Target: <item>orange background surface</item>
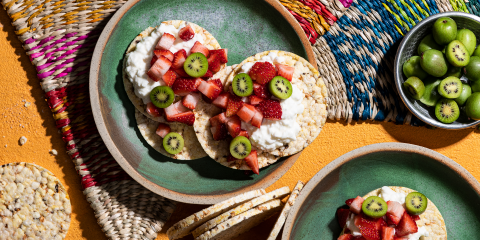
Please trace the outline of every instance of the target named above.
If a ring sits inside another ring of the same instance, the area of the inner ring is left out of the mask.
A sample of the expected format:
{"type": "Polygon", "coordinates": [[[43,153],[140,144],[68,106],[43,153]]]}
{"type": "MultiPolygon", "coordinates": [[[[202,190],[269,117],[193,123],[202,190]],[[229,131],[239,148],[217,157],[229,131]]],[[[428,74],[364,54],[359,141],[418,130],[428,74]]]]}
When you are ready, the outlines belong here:
{"type": "MultiPolygon", "coordinates": [[[[15,162],[30,162],[45,167],[56,175],[64,185],[71,199],[72,209],[71,224],[66,239],[107,239],[97,223],[93,212],[81,191],[80,179],[75,170],[74,164],[66,153],[65,145],[56,129],[51,112],[44,99],[44,93],[39,84],[35,69],[31,63],[15,34],[9,19],[5,11],[1,8],[0,13],[0,164],[15,162]],[[19,140],[23,135],[28,139],[25,145],[19,146],[19,140]],[[48,152],[53,149],[58,150],[58,155],[54,156],[48,152]],[[24,106],[26,102],[32,103],[29,107],[24,106]]],[[[479,145],[480,135],[477,130],[471,129],[455,131],[450,131],[438,129],[433,130],[422,127],[414,127],[390,123],[366,122],[347,124],[343,122],[328,121],[319,136],[310,146],[306,148],[291,169],[281,178],[266,190],[270,191],[283,186],[288,186],[292,189],[298,179],[306,182],[328,163],[350,151],[363,146],[383,142],[401,142],[410,143],[426,147],[439,152],[454,160],[469,171],[476,179],[480,181],[480,164],[476,163],[480,156],[479,145]]],[[[200,205],[178,204],[177,208],[157,239],[168,239],[165,234],[166,229],[177,221],[205,207],[200,205]]],[[[266,239],[274,223],[273,218],[238,238],[239,239],[266,239]]]]}

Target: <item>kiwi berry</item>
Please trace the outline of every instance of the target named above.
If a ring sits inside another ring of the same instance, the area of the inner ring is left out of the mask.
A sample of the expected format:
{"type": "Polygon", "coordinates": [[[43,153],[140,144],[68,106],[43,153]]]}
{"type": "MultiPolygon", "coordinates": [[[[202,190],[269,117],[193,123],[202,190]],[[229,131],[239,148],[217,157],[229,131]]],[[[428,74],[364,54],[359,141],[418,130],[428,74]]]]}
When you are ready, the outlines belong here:
{"type": "Polygon", "coordinates": [[[159,108],[165,108],[171,105],[175,99],[175,95],[173,91],[170,87],[166,86],[156,86],[150,93],[150,99],[155,106],[159,108]]]}
{"type": "Polygon", "coordinates": [[[462,92],[460,96],[454,99],[455,103],[456,101],[458,105],[461,106],[465,105],[465,104],[467,100],[471,95],[472,94],[472,90],[470,86],[467,84],[463,83],[462,86],[462,92]]]}
{"type": "Polygon", "coordinates": [[[179,134],[175,132],[169,132],[163,139],[163,146],[166,151],[171,154],[177,154],[181,152],[184,146],[184,141],[183,137],[179,134]]]}
{"type": "Polygon", "coordinates": [[[478,92],[474,93],[467,99],[467,100],[465,108],[466,113],[469,118],[476,120],[480,120],[480,93],[478,92]]]}
{"type": "Polygon", "coordinates": [[[422,39],[417,49],[418,55],[420,55],[424,52],[430,49],[442,50],[443,48],[443,47],[436,43],[434,39],[432,34],[430,34],[428,35],[422,39]]]}
{"type": "Polygon", "coordinates": [[[406,196],[405,200],[405,204],[407,212],[413,215],[419,215],[423,213],[426,209],[428,205],[428,200],[424,194],[417,192],[411,192],[406,196]]]}
{"type": "Polygon", "coordinates": [[[425,87],[423,82],[418,78],[414,76],[413,76],[409,78],[403,83],[403,86],[407,89],[410,94],[414,99],[419,100],[423,95],[425,91],[425,87]]]}
{"type": "Polygon", "coordinates": [[[444,123],[451,123],[457,120],[460,115],[460,110],[457,103],[454,100],[450,99],[442,99],[436,104],[435,109],[435,115],[439,121],[440,121],[444,123]]]}
{"type": "Polygon", "coordinates": [[[478,81],[470,81],[470,85],[472,90],[472,92],[480,92],[480,80],[478,81]]]}
{"type": "Polygon", "coordinates": [[[443,53],[438,50],[432,49],[431,49],[422,53],[421,57],[420,64],[423,70],[429,74],[435,77],[440,77],[446,74],[446,73],[448,69],[447,62],[443,54],[443,53]]]}
{"type": "Polygon", "coordinates": [[[249,155],[251,151],[251,144],[248,138],[247,138],[243,136],[237,136],[231,141],[230,146],[230,152],[232,156],[238,159],[243,159],[249,155]]]}
{"type": "Polygon", "coordinates": [[[447,72],[442,78],[450,77],[451,76],[459,78],[462,76],[462,68],[460,67],[456,67],[452,65],[448,64],[448,68],[447,72]]]}
{"type": "Polygon", "coordinates": [[[286,99],[289,98],[292,94],[293,90],[290,81],[289,81],[283,77],[279,76],[275,76],[268,84],[269,90],[275,97],[282,99],[286,99]]]}
{"type": "Polygon", "coordinates": [[[469,63],[470,59],[470,54],[466,48],[463,44],[463,43],[457,40],[453,40],[455,41],[450,42],[447,47],[446,50],[446,58],[448,62],[452,65],[456,67],[463,67],[467,65],[469,63]]]}
{"type": "Polygon", "coordinates": [[[204,76],[208,69],[208,59],[203,54],[199,52],[194,52],[196,53],[193,53],[187,57],[184,63],[184,69],[187,74],[192,77],[200,77],[204,76]]]}
{"type": "Polygon", "coordinates": [[[448,77],[441,81],[441,82],[439,86],[438,87],[438,91],[440,95],[446,98],[450,99],[454,99],[459,97],[460,96],[463,89],[461,80],[455,77],[448,77]]]}
{"type": "Polygon", "coordinates": [[[475,35],[471,30],[467,29],[461,29],[457,31],[456,41],[457,40],[458,40],[463,43],[470,55],[470,56],[473,55],[474,52],[477,44],[476,36],[475,35]]]}
{"type": "Polygon", "coordinates": [[[375,218],[379,218],[384,216],[387,212],[388,208],[387,203],[381,198],[377,196],[371,196],[364,200],[362,204],[362,210],[365,215],[369,217],[375,218]]]}
{"type": "Polygon", "coordinates": [[[413,76],[417,77],[422,80],[426,78],[428,75],[421,67],[420,62],[421,58],[418,56],[411,56],[403,65],[403,72],[407,78],[409,78],[413,76]]]}
{"type": "Polygon", "coordinates": [[[437,90],[441,80],[436,79],[432,77],[428,77],[424,82],[425,88],[425,92],[421,98],[420,97],[420,102],[428,106],[435,106],[437,102],[441,97],[437,90]]]}
{"type": "Polygon", "coordinates": [[[234,93],[238,96],[242,97],[246,97],[252,94],[253,90],[253,84],[252,80],[248,74],[244,73],[240,73],[235,76],[232,82],[232,88],[234,93]]]}
{"type": "Polygon", "coordinates": [[[469,63],[465,66],[464,71],[465,76],[471,81],[479,81],[480,79],[480,57],[478,56],[472,56],[470,59],[469,63]]]}
{"type": "Polygon", "coordinates": [[[455,40],[457,33],[457,25],[455,21],[451,18],[447,17],[442,17],[438,19],[437,19],[434,24],[432,30],[432,34],[435,41],[440,45],[446,45],[452,41],[455,40]]]}
{"type": "Polygon", "coordinates": [[[480,58],[480,48],[477,47],[474,52],[473,55],[474,56],[479,56],[480,58]]]}

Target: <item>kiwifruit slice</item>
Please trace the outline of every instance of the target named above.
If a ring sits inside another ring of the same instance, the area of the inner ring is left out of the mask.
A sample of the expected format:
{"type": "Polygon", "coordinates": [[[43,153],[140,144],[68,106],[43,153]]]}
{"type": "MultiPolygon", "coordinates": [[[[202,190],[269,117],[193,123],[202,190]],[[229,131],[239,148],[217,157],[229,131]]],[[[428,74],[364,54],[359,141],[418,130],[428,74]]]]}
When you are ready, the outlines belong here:
{"type": "Polygon", "coordinates": [[[165,108],[169,106],[174,102],[175,96],[173,91],[170,87],[166,86],[158,86],[153,89],[150,93],[150,98],[152,102],[156,107],[161,108],[165,108]]]}
{"type": "Polygon", "coordinates": [[[184,63],[184,69],[187,74],[192,77],[200,77],[204,76],[208,69],[208,59],[202,53],[198,52],[194,53],[193,53],[187,57],[184,63]]]}
{"type": "Polygon", "coordinates": [[[291,84],[288,80],[283,77],[279,76],[275,76],[268,84],[269,90],[275,97],[282,99],[286,99],[289,98],[292,94],[293,89],[291,84]]]}
{"type": "Polygon", "coordinates": [[[365,215],[369,217],[375,218],[379,218],[385,215],[387,212],[388,207],[386,202],[381,198],[377,196],[371,196],[364,200],[362,204],[362,210],[365,215]]]}
{"type": "Polygon", "coordinates": [[[411,77],[410,77],[404,82],[403,86],[407,89],[410,94],[414,99],[418,100],[424,95],[425,91],[425,87],[423,82],[418,78],[414,76],[411,77]]]}
{"type": "Polygon", "coordinates": [[[428,77],[424,82],[425,88],[425,92],[421,98],[420,97],[420,102],[428,106],[435,106],[437,102],[441,97],[437,90],[441,80],[436,79],[432,77],[428,77]]]}
{"type": "Polygon", "coordinates": [[[230,152],[232,156],[238,159],[242,159],[246,157],[250,154],[251,150],[251,144],[249,140],[249,139],[243,136],[237,136],[231,141],[230,146],[230,152]]]}
{"type": "Polygon", "coordinates": [[[251,95],[253,91],[253,84],[252,80],[248,74],[244,73],[240,73],[235,76],[232,82],[232,85],[233,91],[237,96],[244,97],[251,95]]]}
{"type": "Polygon", "coordinates": [[[466,48],[463,44],[463,43],[457,40],[454,40],[447,45],[446,52],[445,51],[447,61],[451,64],[456,67],[463,67],[467,65],[469,63],[470,59],[470,54],[466,48]]]}
{"type": "Polygon", "coordinates": [[[454,99],[459,97],[460,96],[463,89],[462,87],[462,83],[460,79],[455,77],[448,77],[441,81],[441,82],[439,86],[438,87],[438,91],[440,95],[446,98],[450,99],[454,99]]]}
{"type": "Polygon", "coordinates": [[[182,151],[182,150],[184,146],[184,141],[183,137],[179,134],[175,132],[170,132],[164,137],[163,142],[164,149],[169,153],[172,154],[177,154],[182,151]]]}
{"type": "Polygon", "coordinates": [[[457,103],[454,100],[450,99],[442,99],[436,104],[435,109],[435,114],[438,120],[444,123],[451,123],[458,119],[460,115],[460,110],[457,103]]]}
{"type": "Polygon", "coordinates": [[[405,200],[405,204],[407,212],[413,215],[419,215],[423,213],[426,209],[428,205],[428,200],[424,194],[417,192],[411,192],[406,196],[405,200]]]}
{"type": "Polygon", "coordinates": [[[467,100],[471,95],[472,94],[472,90],[470,86],[467,84],[463,83],[462,86],[462,91],[461,95],[457,98],[454,99],[455,103],[456,101],[458,105],[461,106],[465,105],[465,104],[467,100]]]}

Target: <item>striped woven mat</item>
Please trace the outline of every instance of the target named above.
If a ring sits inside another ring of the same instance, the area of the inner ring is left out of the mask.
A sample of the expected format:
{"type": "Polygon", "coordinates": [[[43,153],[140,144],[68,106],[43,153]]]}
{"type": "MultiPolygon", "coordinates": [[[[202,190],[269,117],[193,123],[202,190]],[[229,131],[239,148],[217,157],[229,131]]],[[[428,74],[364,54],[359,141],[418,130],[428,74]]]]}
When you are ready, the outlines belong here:
{"type": "MultiPolygon", "coordinates": [[[[68,153],[75,164],[77,172],[81,177],[85,195],[94,211],[100,225],[110,239],[154,239],[175,208],[175,203],[151,192],[134,181],[126,174],[109,153],[98,133],[93,118],[89,101],[88,81],[90,61],[97,40],[108,19],[127,1],[31,0],[2,0],[3,5],[11,19],[17,35],[38,72],[38,79],[56,121],[57,128],[61,130],[68,153]]],[[[480,0],[283,0],[279,0],[297,20],[312,43],[319,69],[326,82],[329,93],[329,118],[339,120],[363,120],[392,121],[399,124],[423,125],[403,105],[395,93],[392,70],[395,46],[406,32],[422,19],[438,12],[461,11],[480,15],[480,0]]]]}

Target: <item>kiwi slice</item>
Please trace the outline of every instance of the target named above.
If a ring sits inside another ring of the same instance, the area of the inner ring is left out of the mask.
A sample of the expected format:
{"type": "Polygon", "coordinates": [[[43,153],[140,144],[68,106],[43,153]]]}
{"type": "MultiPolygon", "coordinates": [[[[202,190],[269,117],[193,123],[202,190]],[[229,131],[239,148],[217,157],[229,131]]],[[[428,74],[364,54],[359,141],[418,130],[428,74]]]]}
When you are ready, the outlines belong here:
{"type": "Polygon", "coordinates": [[[451,123],[458,119],[460,115],[460,110],[457,103],[454,100],[450,99],[442,99],[436,104],[435,109],[435,114],[438,120],[444,123],[451,123]]]}
{"type": "Polygon", "coordinates": [[[422,97],[425,92],[425,88],[424,84],[418,77],[412,76],[413,77],[409,77],[404,83],[404,87],[408,89],[408,91],[413,98],[417,100],[418,100],[422,97]]]}
{"type": "Polygon", "coordinates": [[[253,91],[253,84],[252,80],[248,74],[244,73],[240,73],[235,76],[232,82],[232,85],[233,91],[237,96],[244,97],[251,95],[253,91]]]}
{"type": "Polygon", "coordinates": [[[426,79],[424,83],[425,87],[425,92],[421,98],[420,97],[420,102],[428,106],[435,106],[437,102],[441,97],[438,92],[437,90],[441,80],[436,79],[432,77],[426,79]]]}
{"type": "Polygon", "coordinates": [[[462,87],[462,83],[460,79],[456,77],[448,77],[441,81],[441,82],[438,87],[438,91],[440,95],[446,98],[450,99],[454,99],[459,97],[460,96],[463,89],[462,87]]]}
{"type": "Polygon", "coordinates": [[[405,201],[406,211],[413,215],[419,215],[423,213],[426,209],[428,204],[428,200],[424,194],[417,192],[411,192],[406,196],[405,201]]]}
{"type": "Polygon", "coordinates": [[[385,215],[387,212],[388,207],[386,202],[381,198],[377,196],[371,196],[364,200],[362,204],[362,210],[365,215],[369,217],[375,218],[379,218],[385,215]]]}
{"type": "Polygon", "coordinates": [[[152,102],[156,107],[161,108],[165,108],[169,106],[174,102],[175,96],[173,91],[170,87],[166,86],[158,86],[153,89],[150,93],[150,98],[152,102]]]}
{"type": "Polygon", "coordinates": [[[175,132],[170,132],[164,137],[163,142],[164,149],[169,153],[172,154],[177,154],[182,151],[182,150],[184,146],[184,141],[183,137],[179,134],[175,132]]]}
{"type": "Polygon", "coordinates": [[[268,84],[269,90],[275,97],[282,99],[286,99],[289,98],[292,94],[293,89],[291,84],[288,80],[283,77],[279,76],[275,76],[268,84]]]}
{"type": "Polygon", "coordinates": [[[193,53],[187,57],[184,63],[184,69],[187,74],[192,77],[200,77],[204,76],[208,69],[208,59],[202,53],[198,52],[194,53],[193,53]]]}
{"type": "Polygon", "coordinates": [[[238,159],[243,159],[249,155],[251,151],[251,144],[248,138],[247,138],[243,136],[237,136],[231,141],[230,146],[230,152],[232,156],[238,159]]]}

